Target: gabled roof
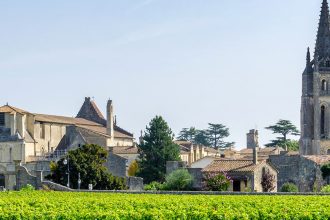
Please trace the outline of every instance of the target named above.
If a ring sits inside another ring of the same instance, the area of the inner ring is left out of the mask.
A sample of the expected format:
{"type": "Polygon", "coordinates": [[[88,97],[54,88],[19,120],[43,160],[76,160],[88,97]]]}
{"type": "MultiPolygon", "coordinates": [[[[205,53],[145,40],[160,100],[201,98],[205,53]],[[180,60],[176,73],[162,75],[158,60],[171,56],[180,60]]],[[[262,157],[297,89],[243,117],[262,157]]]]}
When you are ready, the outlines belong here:
{"type": "Polygon", "coordinates": [[[27,111],[11,106],[7,104],[8,105],[5,105],[1,107],[0,108],[0,113],[8,113],[13,114],[14,112],[22,114],[28,113],[27,111]]]}
{"type": "Polygon", "coordinates": [[[253,172],[261,165],[266,163],[266,161],[259,161],[258,164],[254,164],[252,160],[228,160],[223,159],[219,160],[214,160],[212,163],[202,170],[204,172],[253,172]]]}
{"type": "Polygon", "coordinates": [[[56,123],[60,124],[77,125],[82,125],[97,126],[101,126],[103,125],[81,118],[76,118],[61,116],[53,115],[39,114],[35,114],[35,120],[41,122],[56,123]]]}
{"type": "MultiPolygon", "coordinates": [[[[106,127],[102,126],[97,126],[81,125],[77,125],[77,127],[81,128],[86,129],[93,132],[106,137],[110,137],[107,133],[106,127]]],[[[126,138],[133,139],[133,135],[127,135],[126,133],[122,133],[121,131],[116,129],[116,127],[114,127],[114,137],[117,138],[126,138]]]]}
{"type": "Polygon", "coordinates": [[[83,104],[76,117],[79,118],[83,118],[90,121],[93,121],[99,124],[106,126],[106,121],[103,115],[99,109],[94,101],[89,98],[91,97],[85,97],[85,100],[83,104]]]}

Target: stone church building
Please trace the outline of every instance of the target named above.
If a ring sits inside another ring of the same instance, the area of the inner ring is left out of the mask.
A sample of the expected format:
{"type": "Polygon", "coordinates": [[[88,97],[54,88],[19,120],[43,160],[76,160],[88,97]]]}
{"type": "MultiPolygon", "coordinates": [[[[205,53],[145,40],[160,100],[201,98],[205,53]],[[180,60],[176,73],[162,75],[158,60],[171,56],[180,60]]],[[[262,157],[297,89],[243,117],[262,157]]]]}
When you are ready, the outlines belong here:
{"type": "Polygon", "coordinates": [[[308,47],[306,59],[306,66],[302,76],[302,88],[301,111],[301,128],[300,151],[300,155],[330,155],[330,91],[329,87],[330,79],[330,25],[329,10],[327,0],[323,0],[316,42],[314,55],[312,60],[308,47]]]}
{"type": "Polygon", "coordinates": [[[108,150],[117,151],[122,148],[121,152],[124,156],[126,149],[132,150],[136,148],[134,141],[133,134],[121,128],[117,125],[116,118],[113,111],[113,104],[111,100],[108,101],[106,111],[106,117],[104,117],[94,101],[87,97],[86,98],[79,112],[75,118],[71,117],[31,113],[27,111],[8,105],[0,106],[0,186],[4,186],[9,189],[13,189],[16,182],[15,169],[15,165],[22,164],[28,168],[32,173],[38,169],[42,169],[40,161],[46,161],[55,160],[65,155],[67,151],[89,143],[97,144],[104,147],[108,150]]]}

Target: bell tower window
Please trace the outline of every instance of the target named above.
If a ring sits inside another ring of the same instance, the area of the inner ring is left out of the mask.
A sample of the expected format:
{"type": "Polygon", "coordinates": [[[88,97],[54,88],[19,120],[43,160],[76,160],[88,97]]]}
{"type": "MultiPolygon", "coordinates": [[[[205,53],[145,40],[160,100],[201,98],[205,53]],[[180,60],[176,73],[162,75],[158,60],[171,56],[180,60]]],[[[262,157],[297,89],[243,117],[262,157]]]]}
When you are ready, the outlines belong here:
{"type": "Polygon", "coordinates": [[[0,113],[0,126],[5,126],[5,114],[4,113],[0,113]]]}
{"type": "Polygon", "coordinates": [[[320,133],[322,138],[326,137],[325,136],[325,106],[322,106],[321,109],[321,114],[320,129],[321,130],[320,133]]]}
{"type": "Polygon", "coordinates": [[[326,80],[322,80],[322,87],[321,85],[322,91],[327,91],[327,81],[326,80]]]}

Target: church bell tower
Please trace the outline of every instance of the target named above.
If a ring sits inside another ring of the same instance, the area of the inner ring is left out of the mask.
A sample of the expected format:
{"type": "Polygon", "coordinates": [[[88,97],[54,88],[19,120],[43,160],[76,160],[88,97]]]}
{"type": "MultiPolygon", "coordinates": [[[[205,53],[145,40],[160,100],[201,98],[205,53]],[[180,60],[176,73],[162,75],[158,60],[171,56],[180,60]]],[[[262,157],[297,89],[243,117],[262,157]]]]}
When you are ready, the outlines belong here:
{"type": "Polygon", "coordinates": [[[313,60],[311,57],[309,48],[307,49],[306,62],[306,66],[302,76],[302,88],[301,111],[301,128],[300,151],[300,155],[321,155],[330,154],[330,90],[328,87],[330,80],[330,32],[329,9],[327,0],[323,0],[321,10],[314,55],[313,60]]]}

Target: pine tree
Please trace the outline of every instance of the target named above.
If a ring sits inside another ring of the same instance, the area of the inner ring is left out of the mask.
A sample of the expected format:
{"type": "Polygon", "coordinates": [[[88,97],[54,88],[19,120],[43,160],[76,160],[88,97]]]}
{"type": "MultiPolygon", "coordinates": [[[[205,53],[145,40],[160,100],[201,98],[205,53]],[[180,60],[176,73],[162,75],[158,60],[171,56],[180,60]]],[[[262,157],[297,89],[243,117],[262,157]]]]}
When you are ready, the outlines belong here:
{"type": "Polygon", "coordinates": [[[153,181],[159,181],[161,182],[165,180],[166,170],[166,161],[176,161],[180,160],[180,147],[173,142],[174,136],[166,121],[160,116],[156,116],[149,124],[146,128],[142,141],[138,147],[139,147],[140,160],[138,161],[139,165],[139,170],[137,175],[143,178],[145,183],[149,183],[153,181]]]}

